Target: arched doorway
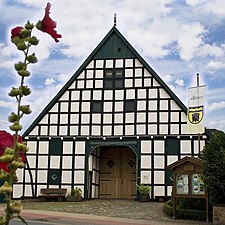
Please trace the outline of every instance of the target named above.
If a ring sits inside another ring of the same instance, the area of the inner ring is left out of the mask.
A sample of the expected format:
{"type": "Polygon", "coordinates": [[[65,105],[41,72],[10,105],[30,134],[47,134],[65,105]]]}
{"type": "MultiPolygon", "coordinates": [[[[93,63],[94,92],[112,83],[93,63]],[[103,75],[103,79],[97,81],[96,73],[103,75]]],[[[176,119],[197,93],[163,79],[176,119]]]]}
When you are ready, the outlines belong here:
{"type": "Polygon", "coordinates": [[[131,148],[124,146],[121,147],[117,146],[115,147],[111,146],[106,147],[100,147],[100,167],[99,182],[100,186],[99,191],[99,198],[106,199],[135,199],[136,195],[136,190],[137,158],[135,152],[131,148]]]}

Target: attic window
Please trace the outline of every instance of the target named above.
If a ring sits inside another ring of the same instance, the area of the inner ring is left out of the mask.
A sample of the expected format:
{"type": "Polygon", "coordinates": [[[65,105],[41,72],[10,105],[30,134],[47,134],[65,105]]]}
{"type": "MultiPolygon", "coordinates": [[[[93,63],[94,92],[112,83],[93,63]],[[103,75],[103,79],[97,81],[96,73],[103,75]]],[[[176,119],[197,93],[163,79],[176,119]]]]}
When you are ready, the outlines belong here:
{"type": "Polygon", "coordinates": [[[121,52],[121,48],[119,46],[118,51],[119,52],[121,52]]]}
{"type": "Polygon", "coordinates": [[[124,70],[122,69],[105,69],[104,74],[104,88],[107,89],[116,89],[123,88],[124,86],[124,70]]]}

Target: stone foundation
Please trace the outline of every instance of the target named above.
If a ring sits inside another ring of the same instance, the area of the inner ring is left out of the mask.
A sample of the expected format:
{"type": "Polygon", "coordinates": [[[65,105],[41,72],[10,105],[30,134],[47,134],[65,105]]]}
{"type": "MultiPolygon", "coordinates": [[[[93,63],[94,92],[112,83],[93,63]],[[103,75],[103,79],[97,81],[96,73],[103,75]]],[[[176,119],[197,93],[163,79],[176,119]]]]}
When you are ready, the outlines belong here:
{"type": "Polygon", "coordinates": [[[214,224],[225,225],[225,205],[213,205],[213,222],[214,224]]]}

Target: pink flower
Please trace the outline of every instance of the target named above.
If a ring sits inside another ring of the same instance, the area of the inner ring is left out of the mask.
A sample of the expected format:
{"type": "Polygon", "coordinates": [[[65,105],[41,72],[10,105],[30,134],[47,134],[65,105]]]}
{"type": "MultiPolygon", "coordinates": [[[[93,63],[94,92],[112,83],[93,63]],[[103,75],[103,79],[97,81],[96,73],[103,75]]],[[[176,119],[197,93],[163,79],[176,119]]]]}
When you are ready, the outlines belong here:
{"type": "Polygon", "coordinates": [[[53,37],[56,42],[59,42],[58,38],[60,38],[63,36],[59,34],[57,34],[57,32],[53,29],[56,28],[56,22],[54,21],[49,17],[51,5],[52,4],[48,3],[47,4],[45,11],[45,15],[42,21],[39,21],[36,26],[38,29],[49,34],[53,37]]]}
{"type": "MultiPolygon", "coordinates": [[[[8,147],[13,148],[14,146],[14,134],[13,136],[9,133],[5,131],[1,130],[0,131],[0,158],[4,153],[5,149],[8,147]]],[[[2,169],[6,171],[7,172],[9,172],[8,165],[8,163],[2,162],[0,162],[0,169],[2,169]]],[[[23,162],[25,161],[25,157],[24,153],[21,152],[20,154],[20,158],[21,157],[23,162]]],[[[20,143],[22,142],[22,138],[20,135],[18,138],[18,142],[20,143]]]]}
{"type": "Polygon", "coordinates": [[[20,36],[20,34],[21,30],[25,29],[22,27],[18,27],[20,26],[13,28],[11,31],[11,38],[13,38],[19,36],[20,36]]]}

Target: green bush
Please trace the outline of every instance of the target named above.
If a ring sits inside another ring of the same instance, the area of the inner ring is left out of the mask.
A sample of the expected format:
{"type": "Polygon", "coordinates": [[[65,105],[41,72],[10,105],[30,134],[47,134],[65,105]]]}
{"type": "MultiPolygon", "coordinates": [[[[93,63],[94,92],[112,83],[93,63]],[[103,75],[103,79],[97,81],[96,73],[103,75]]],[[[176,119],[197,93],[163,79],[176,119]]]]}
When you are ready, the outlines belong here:
{"type": "MultiPolygon", "coordinates": [[[[205,220],[206,218],[206,211],[194,209],[187,209],[181,208],[188,205],[188,207],[192,204],[193,205],[195,205],[196,204],[193,202],[200,200],[199,202],[201,202],[198,204],[202,204],[202,199],[190,199],[190,200],[186,201],[188,199],[179,199],[179,201],[177,201],[176,216],[176,218],[190,219],[197,220],[205,220]],[[190,202],[187,204],[188,201],[190,202]]],[[[166,215],[170,216],[171,218],[173,215],[173,205],[171,200],[168,200],[168,201],[164,203],[164,205],[163,209],[166,215]]],[[[197,206],[197,203],[196,205],[197,206]]]]}

